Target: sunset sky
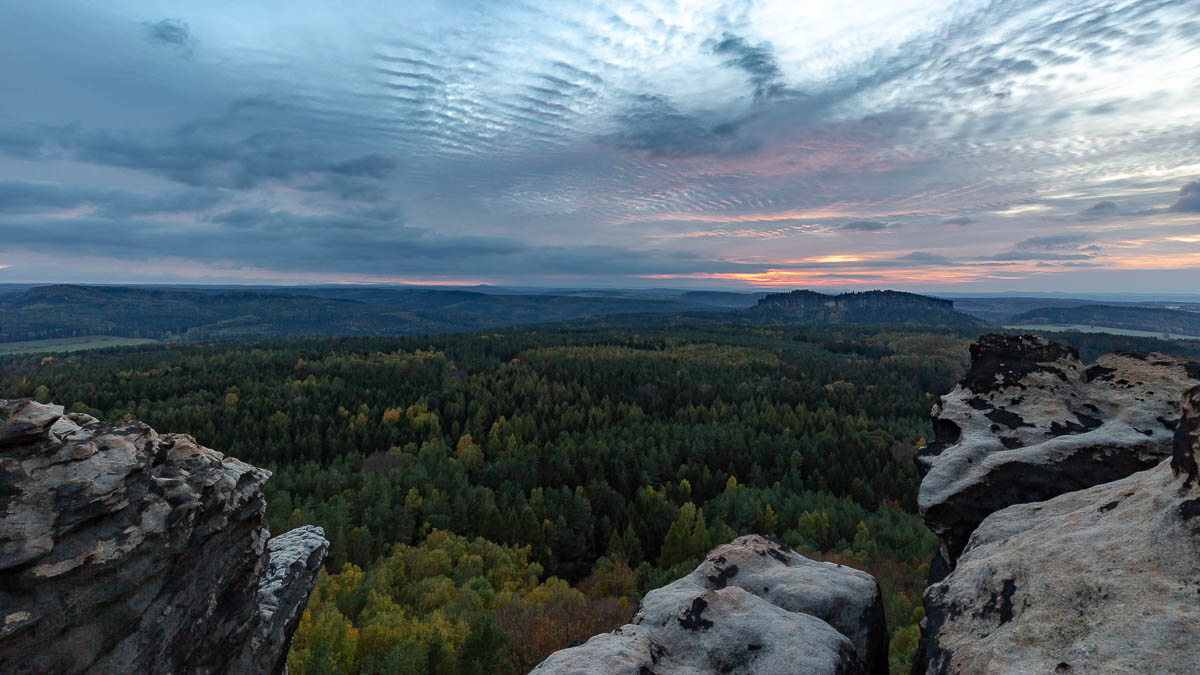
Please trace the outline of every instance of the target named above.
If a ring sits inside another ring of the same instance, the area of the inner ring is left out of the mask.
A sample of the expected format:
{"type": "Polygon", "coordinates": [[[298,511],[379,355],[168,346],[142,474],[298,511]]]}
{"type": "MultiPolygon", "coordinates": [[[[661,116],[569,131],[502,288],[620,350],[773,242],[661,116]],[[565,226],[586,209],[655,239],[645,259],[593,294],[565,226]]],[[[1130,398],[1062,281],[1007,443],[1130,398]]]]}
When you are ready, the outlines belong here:
{"type": "Polygon", "coordinates": [[[893,288],[941,291],[1195,292],[1200,286],[1200,2],[939,2],[771,1],[755,2],[247,2],[0,2],[0,281],[139,283],[481,283],[532,286],[893,288]]]}

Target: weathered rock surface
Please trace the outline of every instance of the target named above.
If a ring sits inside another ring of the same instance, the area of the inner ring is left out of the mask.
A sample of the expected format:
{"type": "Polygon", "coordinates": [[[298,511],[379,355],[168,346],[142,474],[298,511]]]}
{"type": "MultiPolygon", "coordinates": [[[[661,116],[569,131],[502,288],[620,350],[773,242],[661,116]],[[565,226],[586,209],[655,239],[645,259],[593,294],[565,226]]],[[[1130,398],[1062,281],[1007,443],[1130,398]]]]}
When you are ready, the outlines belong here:
{"type": "Polygon", "coordinates": [[[298,626],[316,577],[330,544],[325,538],[321,527],[303,526],[270,539],[266,544],[269,558],[265,569],[258,582],[257,594],[259,622],[240,663],[234,668],[234,672],[277,672],[281,670],[294,633],[298,626]]]}
{"type": "Polygon", "coordinates": [[[269,541],[262,488],[270,473],[201,446],[187,435],[160,435],[141,422],[102,423],[86,415],[63,415],[63,408],[21,400],[0,400],[0,651],[0,673],[118,673],[271,672],[281,670],[290,634],[310,591],[327,544],[318,528],[304,528],[269,541]]]}
{"type": "Polygon", "coordinates": [[[971,348],[972,366],[962,382],[934,406],[935,441],[919,451],[916,460],[924,476],[917,501],[922,517],[942,541],[942,563],[951,568],[971,533],[989,514],[1012,505],[1046,500],[1059,495],[1112,481],[1155,466],[1171,453],[1172,434],[1179,417],[1178,402],[1184,391],[1200,382],[1200,364],[1171,356],[1125,352],[1107,354],[1088,367],[1079,360],[1077,351],[1036,336],[985,335],[971,348]]]}
{"type": "Polygon", "coordinates": [[[887,673],[887,635],[878,585],[870,575],[844,566],[808,560],[777,541],[751,534],[714,549],[693,573],[646,595],[631,623],[607,634],[598,635],[580,646],[556,652],[534,670],[538,673],[610,674],[743,673],[887,673]]]}
{"type": "Polygon", "coordinates": [[[914,672],[943,673],[1195,673],[1200,667],[1200,487],[1196,482],[1196,461],[1200,448],[1200,387],[1188,392],[1171,460],[1129,477],[1041,502],[1013,506],[992,514],[975,530],[954,571],[924,594],[927,613],[923,653],[914,672]]]}

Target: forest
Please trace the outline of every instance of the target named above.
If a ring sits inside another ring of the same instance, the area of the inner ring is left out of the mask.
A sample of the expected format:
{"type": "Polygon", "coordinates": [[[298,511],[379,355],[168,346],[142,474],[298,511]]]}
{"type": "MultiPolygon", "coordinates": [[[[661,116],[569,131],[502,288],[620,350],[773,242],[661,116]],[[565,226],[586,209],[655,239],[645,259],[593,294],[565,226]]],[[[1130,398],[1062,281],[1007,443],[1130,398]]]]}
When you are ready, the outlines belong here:
{"type": "MultiPolygon", "coordinates": [[[[774,535],[807,556],[855,566],[876,575],[884,592],[893,672],[908,672],[934,539],[914,513],[918,480],[910,455],[930,435],[929,407],[962,374],[976,327],[708,326],[525,330],[418,337],[297,338],[207,343],[180,343],[0,359],[0,389],[6,397],[29,396],[108,420],[140,418],[161,432],[191,433],[204,445],[270,469],[268,516],[273,533],[307,523],[323,526],[333,547],[295,638],[287,664],[292,673],[523,673],[553,651],[627,622],[642,594],[689,572],[710,548],[747,532],[774,535]]],[[[1074,335],[1087,359],[1119,346],[1189,352],[1198,345],[1097,335],[1074,335]]]]}

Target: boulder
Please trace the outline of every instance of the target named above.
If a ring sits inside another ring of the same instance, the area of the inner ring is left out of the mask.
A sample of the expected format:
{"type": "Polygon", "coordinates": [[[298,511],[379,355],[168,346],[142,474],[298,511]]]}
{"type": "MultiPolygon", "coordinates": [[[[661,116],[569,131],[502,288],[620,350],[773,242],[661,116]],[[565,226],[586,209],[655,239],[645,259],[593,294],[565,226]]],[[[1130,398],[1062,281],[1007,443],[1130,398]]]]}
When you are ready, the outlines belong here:
{"type": "Polygon", "coordinates": [[[935,440],[917,453],[916,462],[923,475],[918,498],[919,512],[942,543],[939,569],[951,569],[971,533],[989,514],[1012,505],[1039,501],[1116,480],[1150,468],[1171,454],[1172,435],[1179,418],[1178,400],[1184,391],[1200,382],[1200,364],[1172,356],[1126,352],[1108,353],[1089,366],[1082,363],[1075,348],[1059,345],[1037,336],[985,335],[971,347],[972,366],[962,381],[933,407],[935,440]]]}
{"type": "Polygon", "coordinates": [[[714,549],[693,573],[646,595],[630,624],[594,638],[580,646],[556,652],[533,671],[539,673],[659,673],[769,673],[792,672],[817,673],[887,673],[887,638],[879,587],[870,575],[844,566],[808,560],[776,540],[751,534],[714,549]]]}
{"type": "Polygon", "coordinates": [[[0,647],[0,673],[144,672],[149,673],[229,672],[239,664],[254,664],[248,672],[282,671],[289,637],[311,588],[326,545],[319,529],[309,528],[269,540],[262,488],[270,473],[197,444],[189,435],[160,435],[140,421],[102,423],[86,415],[62,415],[62,408],[24,400],[0,401],[0,647]]]}

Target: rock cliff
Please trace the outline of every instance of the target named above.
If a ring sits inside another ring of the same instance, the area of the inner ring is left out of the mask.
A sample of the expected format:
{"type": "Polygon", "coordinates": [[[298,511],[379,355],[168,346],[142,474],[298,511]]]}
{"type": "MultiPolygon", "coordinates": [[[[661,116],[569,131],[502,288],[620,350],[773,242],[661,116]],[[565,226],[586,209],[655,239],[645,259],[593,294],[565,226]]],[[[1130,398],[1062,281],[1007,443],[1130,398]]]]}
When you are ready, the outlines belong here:
{"type": "Polygon", "coordinates": [[[1200,491],[1196,478],[1200,426],[1200,364],[1154,354],[1112,353],[1085,367],[1073,350],[1036,337],[986,336],[972,348],[972,366],[965,379],[933,409],[938,438],[917,457],[926,472],[918,503],[929,525],[943,541],[943,567],[923,596],[926,609],[922,643],[914,673],[1070,672],[1195,673],[1200,632],[1200,491]]]}
{"type": "Polygon", "coordinates": [[[0,673],[129,673],[282,672],[287,647],[328,546],[319,528],[305,527],[271,539],[265,523],[265,503],[261,490],[270,473],[201,446],[186,435],[161,435],[137,420],[109,423],[27,400],[0,400],[0,653],[0,673]]]}
{"type": "Polygon", "coordinates": [[[1082,364],[1076,350],[1035,336],[985,335],[971,348],[972,365],[961,383],[934,406],[935,441],[919,451],[916,459],[923,476],[918,498],[919,512],[943,544],[941,564],[952,567],[972,532],[989,514],[1012,505],[1045,500],[1058,495],[1113,481],[1152,467],[1171,454],[1172,438],[1179,416],[1179,400],[1185,390],[1200,383],[1200,364],[1170,356],[1124,352],[1106,354],[1090,365],[1082,364]]]}
{"type": "Polygon", "coordinates": [[[713,550],[693,573],[645,596],[631,623],[593,638],[580,646],[553,653],[533,673],[591,675],[699,673],[887,673],[887,637],[879,588],[872,576],[843,566],[806,559],[776,540],[750,534],[713,550]]]}
{"type": "Polygon", "coordinates": [[[955,310],[952,301],[904,292],[885,290],[854,292],[830,295],[809,290],[796,290],[789,293],[768,294],[754,307],[742,310],[742,314],[780,323],[892,323],[934,325],[981,325],[979,320],[955,310]]]}

